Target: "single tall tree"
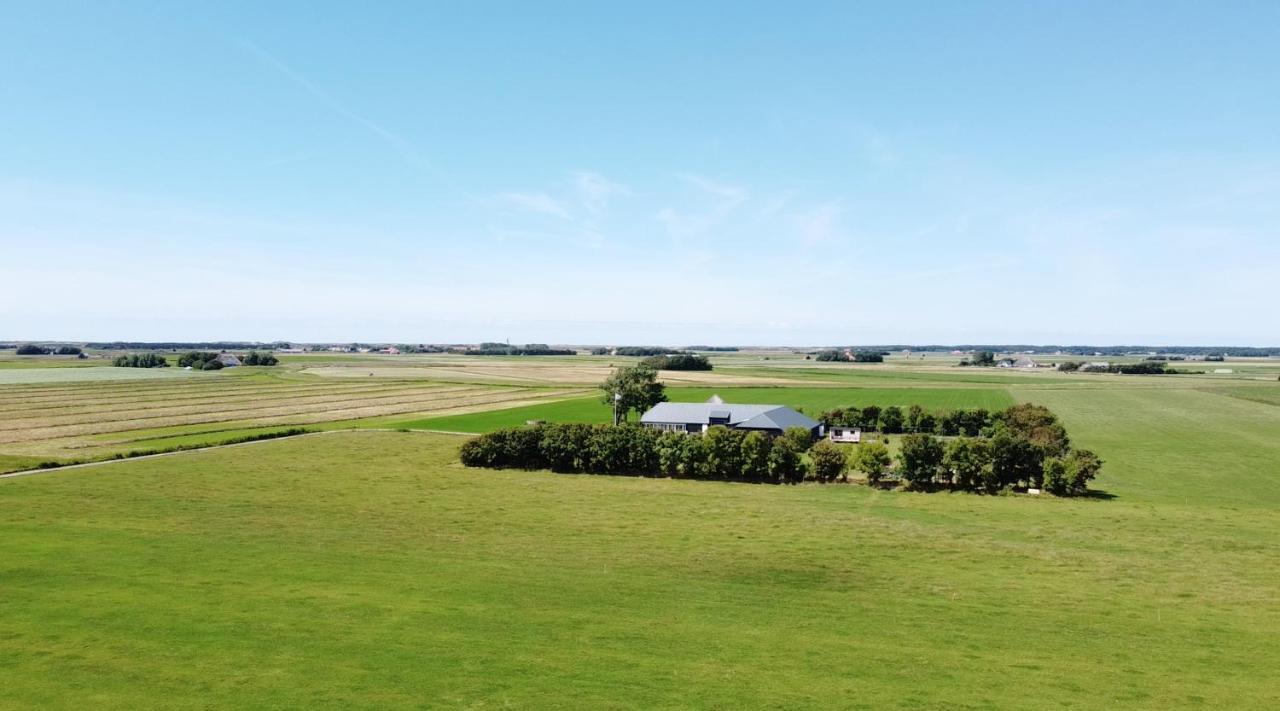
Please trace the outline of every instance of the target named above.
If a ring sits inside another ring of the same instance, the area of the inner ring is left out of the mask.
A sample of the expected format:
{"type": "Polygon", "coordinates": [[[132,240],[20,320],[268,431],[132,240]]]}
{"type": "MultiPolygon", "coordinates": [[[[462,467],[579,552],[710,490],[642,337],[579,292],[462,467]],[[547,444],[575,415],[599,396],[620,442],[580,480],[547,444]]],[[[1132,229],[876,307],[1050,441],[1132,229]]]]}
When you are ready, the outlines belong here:
{"type": "Polygon", "coordinates": [[[652,368],[641,365],[616,369],[600,386],[603,393],[602,400],[605,404],[616,407],[617,418],[622,421],[627,420],[630,411],[642,412],[659,403],[667,400],[662,383],[658,382],[658,372],[652,368]]]}

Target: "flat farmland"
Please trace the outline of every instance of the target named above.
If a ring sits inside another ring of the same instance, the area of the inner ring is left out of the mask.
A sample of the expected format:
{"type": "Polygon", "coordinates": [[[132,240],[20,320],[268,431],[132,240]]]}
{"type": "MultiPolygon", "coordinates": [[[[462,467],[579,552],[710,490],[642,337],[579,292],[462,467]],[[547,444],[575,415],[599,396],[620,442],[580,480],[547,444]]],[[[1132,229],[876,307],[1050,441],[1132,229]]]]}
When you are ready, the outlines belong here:
{"type": "MultiPolygon", "coordinates": [[[[672,402],[703,402],[713,395],[718,395],[728,402],[788,405],[816,417],[821,411],[837,407],[878,405],[906,407],[917,404],[932,410],[983,408],[994,411],[1013,405],[1015,400],[1006,390],[991,388],[922,388],[759,387],[755,388],[731,387],[707,388],[669,387],[666,392],[672,402]]],[[[602,402],[598,394],[589,397],[483,412],[395,421],[393,426],[456,432],[481,433],[504,427],[519,426],[531,421],[608,423],[612,416],[610,407],[602,402]]]]}
{"type": "MultiPolygon", "coordinates": [[[[315,425],[328,426],[357,422],[367,425],[389,415],[466,412],[579,394],[573,390],[539,387],[517,387],[376,378],[330,380],[285,374],[247,372],[206,374],[195,377],[159,377],[133,381],[95,379],[66,382],[1,385],[0,390],[0,454],[11,459],[0,463],[5,470],[46,460],[103,458],[122,452],[222,441],[268,429],[315,425]]],[[[114,367],[115,372],[152,372],[114,367]]]]}
{"type": "Polygon", "coordinates": [[[1112,500],[917,494],[847,486],[782,486],[465,469],[456,462],[459,437],[407,432],[341,432],[0,480],[0,678],[7,704],[16,708],[487,707],[540,708],[1178,708],[1265,709],[1280,704],[1273,671],[1280,660],[1275,463],[1264,477],[1238,477],[1253,465],[1222,432],[1262,404],[1231,398],[1200,413],[1207,435],[1189,443],[1217,465],[1190,479],[1185,464],[1171,470],[1162,490],[1115,481],[1189,456],[1158,452],[1212,393],[1166,399],[1160,390],[1091,403],[1093,392],[1064,393],[1058,403],[1082,442],[1117,464],[1100,484],[1119,495],[1112,500]],[[1234,492],[1230,502],[1195,496],[1215,488],[1234,492]],[[1127,408],[1090,424],[1096,413],[1127,408]]]}

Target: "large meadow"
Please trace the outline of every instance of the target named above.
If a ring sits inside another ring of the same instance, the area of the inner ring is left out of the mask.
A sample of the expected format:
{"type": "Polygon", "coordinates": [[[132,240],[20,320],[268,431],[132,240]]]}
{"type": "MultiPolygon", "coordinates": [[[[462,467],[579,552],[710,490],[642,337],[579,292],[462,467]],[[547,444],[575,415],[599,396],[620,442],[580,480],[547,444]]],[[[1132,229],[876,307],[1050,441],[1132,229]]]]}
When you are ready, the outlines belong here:
{"type": "Polygon", "coordinates": [[[1062,418],[1073,441],[1106,460],[1095,497],[1084,499],[882,491],[854,485],[777,486],[464,469],[456,450],[468,434],[535,420],[601,422],[611,415],[593,388],[612,368],[632,361],[607,357],[286,356],[280,366],[201,373],[103,368],[102,363],[0,359],[0,471],[205,445],[298,427],[315,434],[0,479],[0,706],[84,708],[316,706],[714,708],[1274,708],[1280,705],[1280,558],[1280,361],[1238,361],[1205,375],[1135,376],[961,369],[948,356],[896,357],[881,365],[819,364],[785,351],[714,355],[714,372],[668,374],[670,399],[774,402],[816,412],[841,405],[1001,408],[1020,401],[1046,405],[1062,418]]]}

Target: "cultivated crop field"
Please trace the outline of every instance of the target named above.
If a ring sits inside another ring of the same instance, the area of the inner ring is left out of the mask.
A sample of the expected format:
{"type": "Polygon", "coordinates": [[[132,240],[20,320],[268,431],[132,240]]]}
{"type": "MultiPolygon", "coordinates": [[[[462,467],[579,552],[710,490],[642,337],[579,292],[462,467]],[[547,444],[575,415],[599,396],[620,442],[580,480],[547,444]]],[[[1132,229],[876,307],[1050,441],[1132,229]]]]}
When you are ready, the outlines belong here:
{"type": "Polygon", "coordinates": [[[1095,450],[1106,462],[1095,499],[888,492],[855,485],[780,486],[467,469],[456,463],[461,436],[396,429],[483,431],[535,419],[596,422],[609,416],[595,391],[550,379],[503,385],[389,376],[319,377],[288,367],[129,382],[54,382],[0,385],[0,451],[8,457],[101,455],[147,442],[216,442],[218,437],[298,424],[341,431],[0,479],[0,705],[27,708],[251,707],[968,708],[1277,708],[1280,698],[1273,671],[1280,662],[1280,384],[1261,367],[1227,377],[1015,374],[902,365],[742,368],[791,386],[675,385],[672,400],[751,399],[818,410],[843,404],[998,408],[1014,402],[1043,403],[1060,416],[1075,444],[1095,450]]]}
{"type": "MultiPolygon", "coordinates": [[[[100,459],[118,453],[232,439],[247,434],[296,426],[375,425],[380,417],[405,414],[456,413],[502,406],[517,405],[582,393],[565,388],[497,386],[366,377],[362,379],[332,380],[250,369],[213,373],[195,373],[174,369],[105,368],[113,373],[157,374],[141,380],[94,377],[74,379],[58,377],[38,383],[0,385],[0,461],[0,469],[10,470],[44,461],[100,459]]],[[[57,369],[82,374],[100,369],[57,369]]]]}

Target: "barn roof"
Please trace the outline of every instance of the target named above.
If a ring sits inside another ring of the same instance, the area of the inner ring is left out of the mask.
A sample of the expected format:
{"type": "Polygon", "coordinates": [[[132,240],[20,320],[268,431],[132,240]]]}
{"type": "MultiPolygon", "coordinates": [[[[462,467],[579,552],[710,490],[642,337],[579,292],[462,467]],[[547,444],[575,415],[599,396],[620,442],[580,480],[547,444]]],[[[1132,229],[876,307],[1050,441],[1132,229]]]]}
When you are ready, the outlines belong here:
{"type": "Polygon", "coordinates": [[[790,427],[800,427],[811,429],[818,426],[818,422],[786,406],[765,404],[691,403],[673,403],[667,402],[656,405],[641,416],[641,423],[692,424],[710,424],[713,417],[717,419],[727,419],[730,426],[745,429],[771,429],[784,430],[790,427]]]}

